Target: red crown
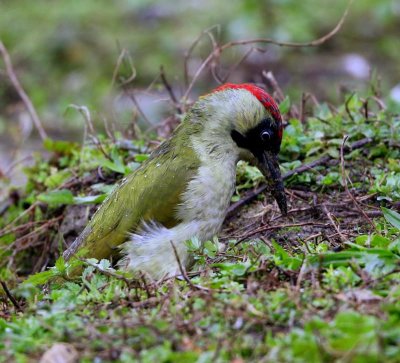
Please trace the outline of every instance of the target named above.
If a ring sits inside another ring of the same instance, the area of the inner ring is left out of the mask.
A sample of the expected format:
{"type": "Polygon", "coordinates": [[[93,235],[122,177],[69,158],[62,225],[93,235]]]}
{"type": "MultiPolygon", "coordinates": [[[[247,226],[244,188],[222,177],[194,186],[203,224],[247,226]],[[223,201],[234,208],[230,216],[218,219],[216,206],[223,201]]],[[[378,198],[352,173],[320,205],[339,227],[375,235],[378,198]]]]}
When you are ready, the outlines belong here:
{"type": "Polygon", "coordinates": [[[244,89],[248,91],[254,95],[264,106],[270,113],[279,126],[278,131],[279,129],[279,137],[282,138],[282,118],[278,107],[274,99],[263,89],[252,84],[244,83],[246,84],[235,84],[227,83],[220,86],[212,92],[217,92],[229,89],[244,89]]]}

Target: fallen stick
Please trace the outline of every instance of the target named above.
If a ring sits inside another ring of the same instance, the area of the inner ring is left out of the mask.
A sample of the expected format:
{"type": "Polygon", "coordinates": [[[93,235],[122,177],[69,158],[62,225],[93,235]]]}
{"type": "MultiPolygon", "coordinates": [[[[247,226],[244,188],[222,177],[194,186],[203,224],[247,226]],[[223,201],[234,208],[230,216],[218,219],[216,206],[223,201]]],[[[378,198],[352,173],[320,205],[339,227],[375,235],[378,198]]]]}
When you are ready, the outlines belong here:
{"type": "MultiPolygon", "coordinates": [[[[241,199],[233,204],[229,207],[227,217],[231,217],[237,210],[254,200],[258,195],[262,193],[267,189],[267,185],[263,184],[255,190],[247,192],[245,196],[241,199]]],[[[330,157],[332,156],[326,155],[309,163],[302,165],[295,169],[290,171],[283,175],[283,179],[287,179],[292,176],[300,174],[317,166],[323,165],[327,163],[334,158],[330,157]]],[[[353,143],[349,146],[344,148],[346,151],[350,151],[358,149],[372,142],[374,140],[371,138],[364,138],[353,143]]]]}
{"type": "Polygon", "coordinates": [[[23,88],[14,70],[11,60],[10,56],[3,42],[0,39],[0,54],[3,59],[7,75],[14,88],[20,97],[30,116],[30,117],[38,132],[42,141],[47,138],[47,134],[43,127],[39,117],[33,104],[31,100],[23,88]]]}

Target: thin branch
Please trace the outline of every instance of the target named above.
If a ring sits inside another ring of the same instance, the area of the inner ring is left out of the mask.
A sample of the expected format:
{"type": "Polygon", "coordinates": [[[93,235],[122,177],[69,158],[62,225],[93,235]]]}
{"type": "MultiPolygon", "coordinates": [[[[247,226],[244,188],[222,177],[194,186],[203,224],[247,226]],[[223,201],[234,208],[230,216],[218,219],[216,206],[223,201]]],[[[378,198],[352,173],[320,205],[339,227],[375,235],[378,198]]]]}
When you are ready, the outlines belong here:
{"type": "Polygon", "coordinates": [[[279,46],[288,47],[298,48],[307,47],[313,47],[318,46],[324,43],[338,33],[347,17],[350,7],[354,0],[350,0],[342,16],[336,26],[329,32],[323,36],[317,39],[307,42],[282,42],[269,38],[259,38],[247,40],[237,41],[232,41],[225,44],[221,46],[221,50],[234,46],[250,44],[257,43],[271,44],[279,46]]]}
{"type": "Polygon", "coordinates": [[[3,173],[4,176],[10,176],[14,168],[15,168],[20,164],[25,162],[25,161],[33,159],[33,155],[27,155],[17,160],[13,161],[3,173]]]}
{"type": "Polygon", "coordinates": [[[329,226],[325,223],[317,222],[299,222],[301,223],[286,224],[271,226],[264,226],[257,229],[253,230],[250,232],[236,238],[237,240],[236,245],[238,244],[245,239],[246,239],[258,233],[271,230],[287,228],[303,226],[311,225],[316,226],[326,227],[329,226]]]}
{"type": "Polygon", "coordinates": [[[99,150],[108,160],[112,161],[112,158],[108,155],[103,146],[100,140],[96,135],[95,129],[91,119],[91,115],[89,110],[88,107],[71,104],[67,108],[72,108],[76,110],[83,116],[85,123],[89,129],[90,135],[93,141],[99,150]]]}
{"type": "Polygon", "coordinates": [[[172,88],[166,77],[163,66],[161,66],[160,69],[160,76],[161,80],[169,95],[173,103],[178,114],[182,114],[182,109],[179,102],[176,97],[172,88]]]}
{"type": "Polygon", "coordinates": [[[137,73],[135,67],[133,66],[133,62],[131,57],[128,51],[124,48],[123,48],[120,53],[118,57],[116,65],[114,69],[112,78],[111,87],[113,87],[116,81],[117,76],[120,69],[125,59],[127,59],[127,61],[131,71],[131,75],[126,79],[122,82],[122,86],[128,84],[133,81],[136,77],[137,73]]]}
{"type": "Polygon", "coordinates": [[[41,203],[36,201],[32,204],[25,210],[13,220],[9,223],[2,229],[0,231],[0,236],[9,233],[8,231],[15,223],[21,219],[26,215],[32,212],[32,211],[41,203]]]}
{"type": "Polygon", "coordinates": [[[22,311],[22,309],[18,302],[17,301],[11,293],[8,288],[5,282],[4,281],[0,281],[0,283],[4,291],[11,302],[16,309],[18,311],[22,311]]]}
{"type": "MultiPolygon", "coordinates": [[[[245,197],[234,203],[229,207],[227,215],[228,217],[233,215],[238,209],[254,200],[257,196],[267,190],[268,186],[265,184],[252,191],[248,192],[245,197]]],[[[333,157],[326,155],[320,158],[313,161],[309,163],[304,164],[286,173],[283,177],[284,180],[295,175],[297,175],[321,165],[327,164],[333,157]]],[[[365,138],[352,143],[348,149],[350,151],[361,148],[373,141],[373,138],[365,138]]]]}
{"type": "Polygon", "coordinates": [[[13,250],[19,252],[27,249],[34,246],[27,244],[26,245],[26,241],[30,242],[30,238],[32,237],[36,237],[36,238],[42,234],[42,233],[47,232],[48,229],[52,227],[65,217],[62,215],[50,219],[34,230],[18,238],[3,250],[6,251],[13,250]]]}
{"type": "MultiPolygon", "coordinates": [[[[285,98],[285,96],[275,77],[271,71],[268,72],[264,70],[262,72],[262,76],[269,82],[277,95],[276,99],[279,103],[283,101],[285,98]]],[[[291,105],[288,113],[289,117],[298,119],[300,117],[299,112],[296,106],[295,105],[291,105]]]]}
{"type": "Polygon", "coordinates": [[[132,90],[130,90],[126,87],[136,78],[137,73],[135,68],[131,57],[128,51],[124,47],[120,52],[113,74],[111,86],[113,86],[116,80],[119,70],[123,64],[124,60],[126,61],[131,73],[127,79],[121,80],[120,86],[124,92],[124,94],[128,96],[136,108],[138,112],[144,120],[144,121],[150,125],[152,124],[143,111],[132,90]]]}
{"type": "Polygon", "coordinates": [[[250,47],[245,53],[236,63],[231,66],[227,73],[223,78],[221,81],[221,83],[226,83],[227,81],[237,68],[252,54],[254,50],[258,50],[258,49],[254,47],[250,47]]]}
{"type": "Polygon", "coordinates": [[[8,52],[2,41],[0,39],[0,52],[2,56],[6,69],[7,76],[8,76],[13,86],[17,92],[25,106],[39,134],[42,140],[44,140],[48,138],[47,134],[43,127],[39,117],[32,102],[20,83],[16,74],[13,68],[12,62],[8,52]]]}
{"type": "Polygon", "coordinates": [[[219,30],[219,25],[215,25],[211,27],[202,31],[200,35],[194,41],[186,52],[184,58],[184,77],[185,87],[188,87],[189,83],[188,66],[188,62],[194,50],[197,46],[203,36],[210,33],[213,29],[215,29],[219,30]]]}
{"type": "Polygon", "coordinates": [[[342,180],[345,190],[347,194],[352,201],[354,205],[357,209],[365,218],[371,226],[375,229],[375,225],[371,219],[367,214],[360,206],[355,198],[350,191],[348,187],[347,177],[346,176],[345,170],[344,151],[344,146],[348,136],[346,135],[343,139],[340,150],[340,161],[342,180]]]}
{"type": "Polygon", "coordinates": [[[356,93],[357,92],[354,92],[346,99],[345,104],[345,108],[346,112],[351,120],[353,122],[354,122],[354,118],[352,114],[350,109],[349,108],[349,104],[352,99],[356,93]]]}
{"type": "MultiPolygon", "coordinates": [[[[338,33],[342,26],[349,12],[350,7],[354,0],[350,0],[342,16],[339,21],[333,29],[329,32],[323,36],[317,39],[307,42],[285,42],[277,41],[273,39],[269,38],[259,38],[237,41],[231,41],[224,44],[215,48],[202,63],[196,72],[191,81],[183,97],[183,101],[187,99],[193,87],[199,76],[205,67],[208,66],[211,61],[219,58],[220,54],[225,50],[232,47],[258,43],[266,44],[270,44],[278,46],[295,48],[314,47],[318,46],[324,43],[338,33]]],[[[189,57],[187,55],[186,59],[189,57]]]]}
{"type": "Polygon", "coordinates": [[[219,75],[217,70],[218,62],[215,58],[211,64],[211,73],[214,79],[219,85],[223,84],[223,78],[219,75]]]}
{"type": "Polygon", "coordinates": [[[178,254],[175,246],[173,242],[171,241],[170,241],[175,257],[179,267],[179,269],[183,278],[188,284],[192,289],[202,290],[207,291],[209,291],[209,289],[205,287],[193,284],[193,283],[189,278],[184,267],[181,262],[180,258],[178,254]]]}
{"type": "Polygon", "coordinates": [[[268,72],[264,70],[262,72],[262,77],[266,79],[270,84],[274,90],[276,94],[276,98],[275,96],[276,101],[280,103],[281,102],[285,99],[285,97],[282,90],[278,84],[272,72],[270,71],[268,72]]]}
{"type": "Polygon", "coordinates": [[[146,123],[152,126],[154,125],[146,115],[142,109],[138,101],[137,100],[133,90],[128,90],[124,84],[122,87],[124,91],[125,95],[127,95],[134,105],[137,111],[146,123]]]}
{"type": "Polygon", "coordinates": [[[208,56],[202,63],[198,69],[193,77],[191,82],[188,87],[183,97],[182,96],[183,101],[186,101],[193,87],[199,76],[203,70],[215,56],[214,51],[213,50],[208,56]]]}
{"type": "Polygon", "coordinates": [[[178,254],[175,246],[173,242],[171,240],[170,243],[173,249],[174,254],[180,270],[181,274],[184,279],[189,285],[189,286],[194,287],[193,283],[191,281],[187,275],[185,268],[182,265],[180,258],[178,254]]]}
{"type": "Polygon", "coordinates": [[[101,268],[100,266],[91,262],[86,259],[78,259],[81,261],[90,266],[94,268],[101,273],[105,275],[110,277],[115,278],[124,282],[127,286],[129,288],[131,287],[132,281],[125,277],[126,276],[121,275],[109,270],[101,268]]]}
{"type": "Polygon", "coordinates": [[[302,124],[305,122],[306,104],[309,99],[313,102],[315,106],[319,106],[319,103],[315,96],[313,94],[305,92],[303,92],[302,95],[302,99],[300,109],[300,115],[299,117],[302,124]]]}
{"type": "Polygon", "coordinates": [[[322,209],[326,215],[330,222],[333,227],[339,236],[342,241],[342,242],[346,242],[348,240],[341,232],[339,228],[336,224],[331,213],[330,213],[325,204],[323,204],[322,207],[322,209]]]}
{"type": "MultiPolygon", "coordinates": [[[[216,55],[217,54],[212,61],[210,67],[212,76],[213,76],[215,80],[218,84],[222,84],[222,78],[219,76],[217,66],[218,68],[221,53],[217,51],[216,55]]],[[[211,31],[207,31],[206,33],[210,39],[212,45],[213,51],[213,52],[217,50],[218,48],[218,44],[212,32],[211,31]]]]}

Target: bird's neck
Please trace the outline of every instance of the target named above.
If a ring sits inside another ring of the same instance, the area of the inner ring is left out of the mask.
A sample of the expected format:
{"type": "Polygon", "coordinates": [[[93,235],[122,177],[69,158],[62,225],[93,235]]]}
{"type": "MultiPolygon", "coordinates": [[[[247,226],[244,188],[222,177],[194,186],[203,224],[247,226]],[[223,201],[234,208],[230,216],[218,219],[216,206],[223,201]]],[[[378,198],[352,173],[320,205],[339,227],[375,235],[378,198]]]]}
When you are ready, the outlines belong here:
{"type": "Polygon", "coordinates": [[[239,150],[232,140],[227,139],[229,141],[223,140],[221,143],[221,139],[218,134],[210,134],[208,131],[207,134],[202,133],[198,135],[194,135],[190,137],[191,144],[202,165],[208,165],[212,166],[215,165],[221,170],[227,167],[235,169],[239,156],[239,150]]]}
{"type": "Polygon", "coordinates": [[[237,106],[234,103],[226,105],[226,100],[221,100],[215,95],[210,95],[198,101],[193,107],[185,122],[185,129],[189,130],[188,137],[192,146],[203,165],[217,165],[220,170],[226,166],[234,169],[239,158],[239,149],[231,137],[231,132],[234,128],[233,121],[236,117],[237,106]]]}

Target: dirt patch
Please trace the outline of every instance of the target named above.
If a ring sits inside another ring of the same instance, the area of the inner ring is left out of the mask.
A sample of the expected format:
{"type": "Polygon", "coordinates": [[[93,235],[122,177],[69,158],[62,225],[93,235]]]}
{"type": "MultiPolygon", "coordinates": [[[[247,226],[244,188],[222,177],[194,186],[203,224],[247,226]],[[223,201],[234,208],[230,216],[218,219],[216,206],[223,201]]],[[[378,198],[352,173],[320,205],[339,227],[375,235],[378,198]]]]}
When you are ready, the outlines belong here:
{"type": "Polygon", "coordinates": [[[345,241],[362,233],[366,233],[373,228],[364,215],[359,210],[360,205],[368,217],[377,217],[382,215],[377,203],[374,202],[374,196],[355,196],[358,207],[346,192],[339,192],[335,190],[330,193],[319,193],[301,189],[287,189],[289,210],[287,216],[282,216],[277,206],[269,196],[262,200],[257,201],[245,207],[236,214],[225,221],[221,237],[223,241],[230,239],[236,239],[240,242],[253,238],[261,238],[267,242],[273,239],[289,251],[303,247],[307,248],[307,240],[319,243],[326,241],[332,250],[340,250],[342,245],[345,241]]]}

